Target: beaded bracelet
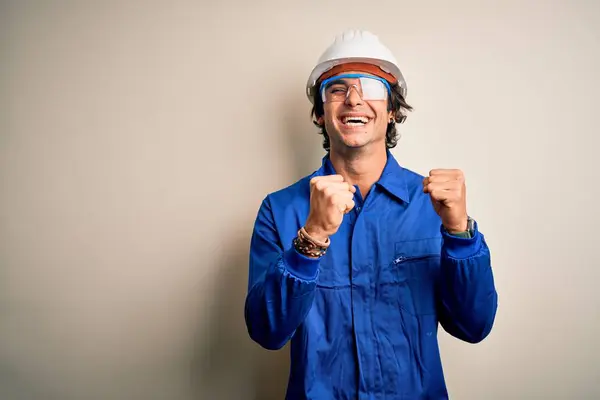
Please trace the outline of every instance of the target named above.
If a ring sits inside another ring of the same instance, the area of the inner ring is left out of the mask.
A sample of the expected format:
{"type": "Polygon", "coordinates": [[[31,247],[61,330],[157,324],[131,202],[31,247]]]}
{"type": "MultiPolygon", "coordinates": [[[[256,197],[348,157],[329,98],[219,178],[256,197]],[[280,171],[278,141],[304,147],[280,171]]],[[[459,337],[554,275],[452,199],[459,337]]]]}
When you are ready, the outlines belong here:
{"type": "Polygon", "coordinates": [[[328,237],[325,242],[319,241],[311,237],[306,231],[303,226],[298,232],[298,236],[294,238],[293,243],[294,247],[299,253],[309,257],[316,258],[323,256],[326,252],[330,244],[330,240],[328,237]]]}

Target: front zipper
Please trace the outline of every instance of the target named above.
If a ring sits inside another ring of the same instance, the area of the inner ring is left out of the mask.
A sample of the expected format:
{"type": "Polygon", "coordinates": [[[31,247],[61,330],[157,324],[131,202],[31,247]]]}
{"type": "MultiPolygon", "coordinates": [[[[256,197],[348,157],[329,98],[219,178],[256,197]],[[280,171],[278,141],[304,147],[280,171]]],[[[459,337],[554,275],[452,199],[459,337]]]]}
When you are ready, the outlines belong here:
{"type": "Polygon", "coordinates": [[[437,256],[437,254],[425,254],[427,255],[413,256],[399,256],[394,259],[394,264],[397,265],[407,261],[411,261],[424,259],[431,258],[437,256]]]}

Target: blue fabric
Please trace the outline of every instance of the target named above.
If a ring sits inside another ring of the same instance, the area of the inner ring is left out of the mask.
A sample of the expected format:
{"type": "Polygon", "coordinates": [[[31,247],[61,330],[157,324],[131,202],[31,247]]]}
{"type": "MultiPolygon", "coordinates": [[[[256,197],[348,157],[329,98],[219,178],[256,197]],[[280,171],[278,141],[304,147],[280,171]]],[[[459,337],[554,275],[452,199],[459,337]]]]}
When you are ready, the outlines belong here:
{"type": "Polygon", "coordinates": [[[492,328],[498,306],[488,247],[476,224],[472,238],[453,237],[444,230],[427,194],[422,193],[422,176],[400,166],[388,150],[388,160],[382,175],[368,195],[363,197],[358,190],[355,196],[356,207],[345,217],[337,233],[332,236],[329,251],[320,259],[310,259],[298,253],[292,246],[293,239],[306,220],[309,212],[309,181],[313,176],[335,174],[334,168],[326,155],[319,170],[288,187],[266,196],[259,209],[251,241],[248,290],[245,307],[245,319],[250,337],[266,349],[279,349],[291,340],[291,365],[286,399],[448,399],[437,340],[438,325],[457,338],[472,343],[481,342],[492,328]]]}

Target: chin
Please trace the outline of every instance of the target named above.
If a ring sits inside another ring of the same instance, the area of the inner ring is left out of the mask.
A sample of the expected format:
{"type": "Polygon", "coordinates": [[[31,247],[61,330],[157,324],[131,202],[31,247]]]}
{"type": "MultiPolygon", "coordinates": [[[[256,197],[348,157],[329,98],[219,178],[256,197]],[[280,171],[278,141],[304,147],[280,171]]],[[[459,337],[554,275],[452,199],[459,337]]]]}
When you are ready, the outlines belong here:
{"type": "Polygon", "coordinates": [[[361,129],[337,129],[336,133],[342,142],[348,147],[361,147],[369,143],[372,139],[372,132],[364,127],[361,129]]]}
{"type": "Polygon", "coordinates": [[[346,147],[353,148],[359,148],[363,147],[369,143],[369,141],[367,140],[344,140],[344,143],[346,147]]]}
{"type": "MultiPolygon", "coordinates": [[[[338,146],[348,149],[357,149],[362,148],[376,141],[379,141],[374,131],[377,127],[372,120],[361,126],[354,126],[345,124],[339,119],[331,123],[326,125],[327,132],[330,132],[330,140],[337,142],[338,146]]],[[[385,140],[385,134],[382,139],[385,140]]]]}
{"type": "Polygon", "coordinates": [[[339,135],[336,140],[338,143],[338,147],[342,147],[348,149],[357,149],[362,148],[368,145],[371,141],[368,136],[360,137],[349,137],[345,135],[339,135]]]}

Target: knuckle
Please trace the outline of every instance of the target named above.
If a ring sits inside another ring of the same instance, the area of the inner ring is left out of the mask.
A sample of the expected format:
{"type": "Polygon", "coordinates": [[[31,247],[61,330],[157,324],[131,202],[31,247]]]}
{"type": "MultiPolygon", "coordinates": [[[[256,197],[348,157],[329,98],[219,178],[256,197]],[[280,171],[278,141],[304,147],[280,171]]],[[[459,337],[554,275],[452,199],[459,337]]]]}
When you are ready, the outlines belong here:
{"type": "Polygon", "coordinates": [[[320,177],[316,176],[318,177],[314,177],[310,179],[310,185],[313,186],[317,185],[321,180],[320,177]]]}

